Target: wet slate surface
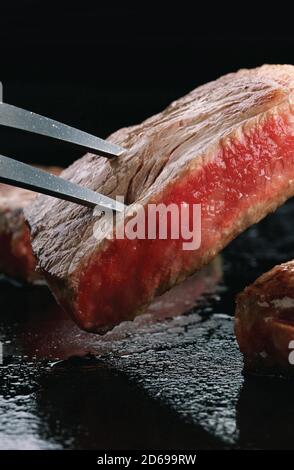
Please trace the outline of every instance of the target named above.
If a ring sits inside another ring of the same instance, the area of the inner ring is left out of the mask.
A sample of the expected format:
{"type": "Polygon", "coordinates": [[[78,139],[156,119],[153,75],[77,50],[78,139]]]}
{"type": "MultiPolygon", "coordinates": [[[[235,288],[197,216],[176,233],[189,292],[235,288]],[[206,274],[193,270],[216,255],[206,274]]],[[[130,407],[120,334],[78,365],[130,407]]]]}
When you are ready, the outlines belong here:
{"type": "Polygon", "coordinates": [[[4,363],[0,369],[0,449],[41,449],[170,448],[292,448],[294,431],[294,381],[256,377],[242,377],[242,360],[233,333],[233,309],[235,293],[275,264],[294,257],[294,239],[290,229],[294,213],[293,200],[257,226],[253,227],[230,245],[223,254],[223,281],[217,289],[218,296],[208,295],[185,315],[156,321],[140,319],[132,324],[124,325],[103,338],[81,332],[55,309],[53,301],[45,289],[25,289],[3,280],[0,285],[1,301],[0,335],[3,342],[4,363]],[[58,361],[52,358],[52,348],[56,350],[56,356],[81,356],[58,361]]]}

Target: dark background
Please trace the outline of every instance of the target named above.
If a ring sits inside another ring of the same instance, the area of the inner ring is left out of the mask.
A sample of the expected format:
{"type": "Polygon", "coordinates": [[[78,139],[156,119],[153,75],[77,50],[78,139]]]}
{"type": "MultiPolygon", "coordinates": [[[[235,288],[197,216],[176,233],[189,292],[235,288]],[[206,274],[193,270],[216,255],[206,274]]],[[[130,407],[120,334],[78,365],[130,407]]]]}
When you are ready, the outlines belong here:
{"type": "MultiPolygon", "coordinates": [[[[5,101],[48,116],[104,137],[119,127],[135,123],[162,109],[172,100],[182,95],[198,85],[241,67],[253,67],[265,63],[293,63],[294,38],[292,21],[293,15],[288,6],[283,4],[268,5],[259,13],[256,5],[236,3],[231,6],[208,4],[201,7],[194,2],[137,2],[136,6],[131,6],[124,2],[54,2],[26,1],[18,2],[13,0],[5,4],[1,3],[0,47],[1,73],[0,79],[3,84],[5,101]]],[[[81,150],[43,138],[0,128],[1,153],[21,160],[41,163],[66,165],[82,154],[81,150]]]]}

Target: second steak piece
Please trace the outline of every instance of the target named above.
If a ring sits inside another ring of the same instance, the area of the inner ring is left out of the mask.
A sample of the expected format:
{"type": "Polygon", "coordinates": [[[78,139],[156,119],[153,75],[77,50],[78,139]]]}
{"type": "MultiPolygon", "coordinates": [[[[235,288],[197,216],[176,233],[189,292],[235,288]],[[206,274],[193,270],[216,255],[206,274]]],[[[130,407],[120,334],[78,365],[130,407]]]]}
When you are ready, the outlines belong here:
{"type": "Polygon", "coordinates": [[[25,222],[23,211],[25,206],[29,205],[35,197],[35,194],[27,190],[10,186],[4,184],[0,184],[0,272],[10,277],[30,282],[34,282],[40,280],[40,275],[35,271],[36,261],[32,251],[29,230],[25,222]]]}
{"type": "Polygon", "coordinates": [[[92,232],[103,224],[89,209],[43,196],[39,197],[27,213],[32,235],[33,249],[38,259],[39,265],[58,301],[67,309],[82,328],[92,331],[101,331],[122,321],[134,318],[155,297],[189,276],[209,261],[235,237],[249,226],[258,221],[294,194],[294,66],[267,65],[253,70],[243,70],[223,77],[196,89],[186,96],[174,102],[164,111],[135,126],[122,129],[108,138],[126,148],[126,153],[113,162],[88,154],[62,173],[63,177],[112,197],[124,195],[127,204],[140,203],[145,207],[151,203],[202,204],[202,239],[200,248],[193,251],[184,251],[182,240],[138,239],[110,240],[106,238],[97,241],[92,232]]]}
{"type": "MultiPolygon", "coordinates": [[[[29,229],[24,218],[24,209],[29,206],[36,197],[36,193],[32,192],[28,190],[4,184],[0,184],[0,273],[17,280],[33,283],[43,282],[40,273],[36,272],[36,260],[32,251],[29,229]]],[[[60,174],[62,168],[56,167],[40,167],[44,170],[56,175],[60,174]]]]}
{"type": "Polygon", "coordinates": [[[262,373],[294,375],[294,369],[294,260],[277,266],[261,276],[251,285],[238,295],[236,308],[235,329],[239,347],[244,356],[245,371],[262,373]]]}

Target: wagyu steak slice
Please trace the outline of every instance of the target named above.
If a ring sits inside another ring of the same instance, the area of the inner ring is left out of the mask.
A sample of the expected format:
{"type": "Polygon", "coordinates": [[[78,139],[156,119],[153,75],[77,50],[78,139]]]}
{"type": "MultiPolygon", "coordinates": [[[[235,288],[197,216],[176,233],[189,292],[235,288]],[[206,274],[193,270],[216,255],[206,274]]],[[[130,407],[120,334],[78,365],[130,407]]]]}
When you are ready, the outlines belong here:
{"type": "Polygon", "coordinates": [[[271,271],[264,274],[237,296],[235,330],[240,349],[244,356],[245,370],[261,373],[271,373],[275,374],[286,373],[294,374],[294,327],[294,261],[275,266],[271,271]]]}
{"type": "MultiPolygon", "coordinates": [[[[36,273],[36,261],[32,251],[29,230],[25,221],[23,210],[35,199],[36,193],[23,189],[3,184],[0,184],[0,272],[10,277],[24,281],[33,282],[38,281],[41,277],[40,273],[36,273]]],[[[52,173],[59,174],[62,169],[55,167],[43,168],[52,173]]]]}
{"type": "Polygon", "coordinates": [[[112,197],[124,195],[128,204],[141,203],[145,208],[150,203],[202,204],[202,239],[200,248],[193,251],[183,250],[182,240],[166,239],[96,239],[93,233],[101,223],[104,231],[108,227],[105,218],[94,217],[92,210],[42,196],[37,199],[26,213],[31,228],[33,249],[38,259],[39,265],[58,301],[67,309],[82,328],[92,331],[101,331],[124,320],[134,318],[155,297],[189,276],[210,260],[238,234],[273,210],[294,194],[294,66],[267,65],[253,70],[243,70],[223,77],[196,89],[186,96],[172,103],[167,109],[138,125],[123,129],[110,136],[109,140],[126,148],[125,154],[113,161],[87,154],[62,173],[63,177],[112,197]]]}

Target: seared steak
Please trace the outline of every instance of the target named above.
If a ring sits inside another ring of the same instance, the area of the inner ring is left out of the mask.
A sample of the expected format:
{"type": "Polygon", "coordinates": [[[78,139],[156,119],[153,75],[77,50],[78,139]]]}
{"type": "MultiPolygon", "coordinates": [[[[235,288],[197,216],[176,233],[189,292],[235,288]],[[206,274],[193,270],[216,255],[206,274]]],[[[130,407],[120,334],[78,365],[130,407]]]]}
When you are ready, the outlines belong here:
{"type": "Polygon", "coordinates": [[[101,331],[124,320],[134,318],[155,297],[189,276],[210,260],[242,231],[275,209],[294,193],[294,67],[289,65],[268,65],[252,70],[243,70],[223,77],[196,89],[186,96],[172,103],[167,109],[138,125],[122,129],[110,136],[109,140],[125,147],[127,152],[114,161],[88,154],[61,173],[63,177],[112,197],[124,195],[129,206],[139,202],[145,207],[151,203],[201,204],[202,239],[200,248],[193,251],[184,251],[182,240],[166,239],[96,239],[92,230],[105,222],[105,218],[94,217],[92,210],[74,204],[40,196],[26,212],[31,229],[33,249],[38,259],[39,265],[58,301],[67,309],[82,328],[92,331],[101,331]]]}
{"type": "MultiPolygon", "coordinates": [[[[30,239],[30,233],[25,221],[23,210],[35,199],[36,193],[23,189],[3,184],[0,184],[0,272],[10,277],[21,280],[31,282],[35,282],[41,280],[41,275],[35,271],[36,265],[36,261],[32,251],[30,239]]],[[[55,174],[59,174],[62,169],[54,167],[50,167],[46,169],[55,174]]]]}
{"type": "Polygon", "coordinates": [[[283,372],[287,373],[294,372],[294,353],[292,353],[293,358],[291,363],[289,362],[291,353],[294,349],[294,260],[275,267],[260,277],[251,285],[238,295],[236,309],[235,330],[240,349],[244,356],[245,369],[249,371],[278,373],[283,372]]]}

